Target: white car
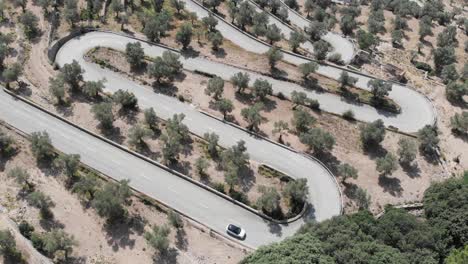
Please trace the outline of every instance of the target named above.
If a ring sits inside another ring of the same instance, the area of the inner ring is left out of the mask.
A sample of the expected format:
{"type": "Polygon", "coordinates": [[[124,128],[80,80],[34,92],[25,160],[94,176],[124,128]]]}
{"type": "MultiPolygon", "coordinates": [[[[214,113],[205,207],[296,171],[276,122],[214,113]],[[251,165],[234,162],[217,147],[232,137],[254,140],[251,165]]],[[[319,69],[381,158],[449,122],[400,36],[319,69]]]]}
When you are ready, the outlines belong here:
{"type": "Polygon", "coordinates": [[[246,234],[245,230],[240,227],[237,226],[233,224],[228,224],[226,228],[226,232],[230,235],[242,240],[244,240],[246,236],[246,234]]]}

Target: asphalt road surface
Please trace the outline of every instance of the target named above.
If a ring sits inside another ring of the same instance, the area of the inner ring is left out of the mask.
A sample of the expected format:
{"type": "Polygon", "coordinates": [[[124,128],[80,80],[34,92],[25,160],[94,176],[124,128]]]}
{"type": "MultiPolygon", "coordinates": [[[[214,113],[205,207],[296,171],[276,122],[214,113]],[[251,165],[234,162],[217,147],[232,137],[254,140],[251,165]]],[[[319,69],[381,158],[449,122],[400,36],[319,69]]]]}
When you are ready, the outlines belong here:
{"type": "MultiPolygon", "coordinates": [[[[300,226],[305,219],[301,219],[290,226],[280,225],[270,225],[260,217],[230,202],[225,199],[179,177],[132,155],[63,122],[58,119],[23,102],[15,99],[0,89],[0,119],[27,133],[38,131],[47,131],[51,138],[54,146],[62,152],[80,154],[82,162],[117,180],[130,179],[130,185],[136,189],[188,215],[215,230],[224,234],[226,225],[232,223],[242,226],[247,232],[247,239],[242,243],[255,248],[261,245],[280,240],[286,236],[292,235],[300,226]]],[[[335,186],[326,184],[323,188],[329,188],[330,196],[323,199],[331,199],[331,208],[320,215],[322,219],[338,213],[333,203],[335,186]]],[[[313,162],[305,162],[308,171],[317,169],[313,162]]],[[[299,166],[302,161],[300,157],[296,159],[292,153],[292,162],[299,166]]],[[[309,178],[317,176],[309,173],[309,178]]]]}

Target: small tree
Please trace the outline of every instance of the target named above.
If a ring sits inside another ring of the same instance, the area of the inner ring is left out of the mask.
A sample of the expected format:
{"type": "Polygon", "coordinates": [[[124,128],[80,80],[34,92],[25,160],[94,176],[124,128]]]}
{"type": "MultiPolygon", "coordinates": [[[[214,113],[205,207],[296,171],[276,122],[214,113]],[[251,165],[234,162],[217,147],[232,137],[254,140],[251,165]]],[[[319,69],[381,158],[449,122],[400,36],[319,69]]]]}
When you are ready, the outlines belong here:
{"type": "Polygon", "coordinates": [[[205,170],[209,167],[209,163],[208,162],[205,158],[201,157],[199,157],[195,162],[195,166],[197,173],[201,176],[205,175],[205,170]]]}
{"type": "Polygon", "coordinates": [[[412,140],[405,138],[401,138],[398,142],[399,147],[397,152],[399,156],[399,160],[402,164],[409,165],[413,162],[416,157],[417,151],[417,147],[416,143],[412,140]]]}
{"type": "Polygon", "coordinates": [[[136,109],[138,104],[138,100],[134,94],[133,93],[126,90],[119,89],[119,90],[115,92],[112,96],[113,101],[121,105],[122,108],[127,110],[130,109],[136,109]]]}
{"type": "Polygon", "coordinates": [[[13,63],[12,65],[7,68],[3,71],[2,76],[3,77],[5,82],[6,82],[6,88],[10,88],[10,83],[13,82],[18,82],[19,78],[22,74],[22,66],[18,63],[13,63]]]}
{"type": "Polygon", "coordinates": [[[326,41],[322,40],[318,40],[320,41],[315,42],[313,46],[316,59],[319,60],[325,60],[327,56],[329,49],[329,45],[326,41]]]}
{"type": "Polygon", "coordinates": [[[80,155],[78,154],[61,154],[58,159],[56,159],[55,163],[56,167],[60,168],[65,174],[67,178],[66,183],[67,187],[71,187],[78,171],[80,164],[80,155]]]}
{"type": "Polygon", "coordinates": [[[259,103],[257,103],[252,106],[245,108],[241,110],[241,114],[244,120],[248,123],[247,127],[249,131],[258,131],[259,129],[259,125],[263,122],[263,118],[260,113],[264,106],[260,101],[259,103]]]}
{"type": "Polygon", "coordinates": [[[282,36],[281,30],[274,24],[271,24],[267,26],[267,28],[265,36],[271,45],[280,40],[281,40],[282,36]]]}
{"type": "Polygon", "coordinates": [[[136,124],[136,125],[129,129],[128,139],[128,143],[132,146],[138,148],[140,148],[146,144],[144,141],[146,138],[151,137],[154,135],[153,131],[147,127],[141,124],[136,124]]]}
{"type": "Polygon", "coordinates": [[[168,219],[171,225],[177,229],[179,229],[183,228],[184,224],[184,223],[181,217],[178,213],[171,209],[170,211],[169,209],[168,215],[167,213],[168,219]]]}
{"type": "Polygon", "coordinates": [[[293,106],[292,109],[294,110],[300,105],[305,105],[308,99],[307,94],[306,96],[305,92],[301,92],[293,91],[291,94],[291,101],[293,102],[293,106]]]}
{"type": "Polygon", "coordinates": [[[342,177],[342,182],[345,183],[347,178],[357,179],[358,175],[358,170],[351,165],[347,163],[342,163],[344,164],[340,164],[337,169],[338,173],[338,175],[342,177]]]}
{"type": "Polygon", "coordinates": [[[106,218],[110,223],[114,223],[116,221],[121,220],[126,217],[127,212],[124,206],[127,200],[131,195],[131,190],[129,186],[129,180],[121,180],[118,184],[112,183],[107,183],[104,188],[97,191],[94,198],[92,205],[96,210],[99,215],[106,218]]]}
{"type": "Polygon", "coordinates": [[[276,67],[276,63],[282,59],[283,57],[283,55],[281,51],[278,47],[274,46],[272,46],[267,52],[266,54],[268,58],[269,64],[271,69],[273,69],[276,67]]]}
{"type": "Polygon", "coordinates": [[[452,64],[444,66],[441,72],[441,75],[440,75],[442,79],[444,84],[447,84],[451,82],[456,81],[460,76],[457,71],[454,63],[452,63],[452,64]]]}
{"type": "Polygon", "coordinates": [[[112,103],[103,102],[98,104],[93,105],[92,109],[91,110],[94,115],[95,118],[99,121],[102,128],[105,129],[112,129],[113,127],[114,116],[112,110],[112,103]]]}
{"type": "Polygon", "coordinates": [[[224,80],[221,78],[217,76],[215,76],[208,81],[207,87],[205,90],[205,94],[210,95],[210,96],[213,95],[213,99],[218,100],[222,95],[224,91],[224,80]]]}
{"type": "Polygon", "coordinates": [[[377,158],[376,163],[376,168],[378,172],[385,176],[390,174],[397,169],[397,160],[395,156],[391,153],[387,153],[384,158],[377,158]]]}
{"type": "Polygon", "coordinates": [[[261,194],[261,196],[257,199],[256,203],[257,207],[271,215],[273,213],[279,209],[280,196],[276,189],[274,187],[258,186],[258,190],[261,194]]]}
{"type": "Polygon", "coordinates": [[[369,207],[371,202],[371,198],[367,191],[364,189],[360,187],[358,187],[354,195],[355,197],[356,202],[360,210],[366,209],[366,211],[369,207]]]}
{"type": "Polygon", "coordinates": [[[221,99],[215,102],[215,108],[223,114],[223,119],[226,119],[227,115],[227,114],[232,112],[234,108],[234,106],[231,100],[224,98],[221,99]]]}
{"type": "Polygon", "coordinates": [[[385,132],[385,127],[383,121],[379,119],[371,123],[366,124],[362,124],[360,127],[360,132],[361,140],[365,148],[366,148],[379,145],[383,140],[385,136],[386,130],[385,132]]]}
{"type": "Polygon", "coordinates": [[[339,79],[338,78],[339,83],[340,81],[341,89],[345,90],[347,86],[351,86],[355,85],[358,80],[358,79],[349,75],[346,71],[342,71],[342,72],[339,79]]]}
{"type": "Polygon", "coordinates": [[[16,245],[15,237],[13,235],[10,230],[0,230],[0,255],[3,255],[5,263],[17,263],[22,263],[22,257],[21,253],[17,250],[16,245]]]}
{"type": "Polygon", "coordinates": [[[276,121],[274,124],[274,128],[272,131],[273,134],[279,134],[278,142],[282,143],[282,139],[283,133],[288,131],[289,130],[289,126],[287,122],[280,120],[281,121],[276,121]]]}
{"type": "Polygon", "coordinates": [[[60,72],[61,72],[65,82],[67,84],[75,91],[79,89],[80,82],[83,81],[83,75],[84,71],[76,60],[73,60],[72,63],[66,64],[61,68],[60,72]]]}
{"type": "Polygon", "coordinates": [[[224,39],[222,34],[218,31],[214,32],[210,32],[208,35],[208,38],[211,43],[212,47],[213,50],[215,51],[219,50],[219,48],[222,44],[224,39]]]}
{"type": "Polygon", "coordinates": [[[299,67],[301,72],[304,79],[308,79],[309,75],[316,72],[318,68],[318,64],[315,62],[309,62],[307,63],[301,64],[299,67]]]}
{"type": "Polygon", "coordinates": [[[152,108],[145,109],[144,112],[144,120],[146,124],[149,128],[155,130],[153,129],[157,128],[158,118],[153,108],[151,107],[152,108]]]}
{"type": "Polygon", "coordinates": [[[450,122],[452,129],[452,131],[458,134],[464,135],[468,134],[468,112],[466,111],[461,112],[463,113],[456,113],[452,118],[451,116],[450,122]]]}
{"type": "Polygon", "coordinates": [[[38,22],[40,22],[38,18],[35,14],[28,10],[19,16],[19,21],[22,25],[24,33],[27,39],[30,40],[34,38],[38,35],[40,31],[38,22]]]}
{"type": "Polygon", "coordinates": [[[378,37],[373,34],[369,32],[367,32],[361,29],[360,28],[357,32],[357,38],[358,44],[361,49],[366,50],[372,51],[373,48],[377,45],[379,41],[378,37]]]}
{"type": "Polygon", "coordinates": [[[80,198],[87,202],[88,203],[94,199],[95,195],[95,193],[99,190],[101,186],[100,181],[98,181],[98,176],[93,173],[89,173],[85,175],[80,177],[79,177],[77,181],[76,180],[72,187],[72,192],[78,194],[80,198]]]}
{"type": "Polygon", "coordinates": [[[54,256],[54,260],[59,261],[66,261],[73,250],[73,246],[77,245],[77,243],[73,236],[70,235],[59,229],[55,229],[50,232],[47,232],[42,235],[43,248],[42,249],[51,256],[54,256]]]}
{"type": "Polygon", "coordinates": [[[202,18],[202,22],[205,28],[210,32],[214,32],[216,31],[216,27],[218,23],[218,21],[211,13],[206,17],[202,18]]]}
{"type": "Polygon", "coordinates": [[[52,142],[47,132],[43,131],[44,132],[35,132],[31,134],[31,150],[33,154],[37,161],[41,161],[49,159],[53,157],[54,155],[54,150],[52,144],[52,142]]]}
{"type": "Polygon", "coordinates": [[[427,154],[431,155],[435,154],[438,147],[438,145],[439,141],[437,128],[429,125],[426,125],[426,126],[419,130],[418,133],[418,137],[420,141],[420,150],[425,154],[427,154]]]}
{"type": "Polygon", "coordinates": [[[290,47],[293,52],[297,52],[297,47],[298,49],[300,45],[306,41],[305,35],[300,32],[296,31],[292,31],[288,40],[288,43],[290,47]]]}
{"type": "Polygon", "coordinates": [[[170,232],[170,229],[166,226],[165,225],[160,227],[158,226],[153,226],[152,231],[148,232],[146,232],[144,236],[150,246],[151,246],[156,250],[158,250],[161,254],[165,253],[168,249],[169,245],[169,241],[168,236],[170,232]]]}
{"type": "Polygon", "coordinates": [[[110,10],[115,14],[115,18],[118,19],[119,17],[119,13],[123,11],[124,9],[124,7],[121,1],[117,0],[112,0],[109,7],[110,7],[110,10]]]}
{"type": "Polygon", "coordinates": [[[138,68],[142,66],[144,61],[145,55],[145,54],[140,42],[136,42],[132,43],[127,43],[125,53],[126,59],[129,64],[134,68],[138,68]]]}
{"type": "Polygon", "coordinates": [[[84,85],[83,86],[83,91],[87,96],[96,98],[101,93],[102,93],[105,87],[104,85],[105,79],[97,81],[86,81],[84,85]]]}
{"type": "Polygon", "coordinates": [[[244,89],[248,87],[248,84],[250,80],[250,77],[248,73],[240,72],[237,73],[231,77],[231,82],[233,83],[234,87],[237,87],[237,92],[243,92],[244,89]]]}
{"type": "Polygon", "coordinates": [[[392,85],[391,83],[376,79],[372,79],[368,81],[367,86],[371,88],[371,92],[373,95],[373,99],[380,104],[383,100],[385,96],[387,96],[392,89],[392,85]]]}
{"type": "Polygon", "coordinates": [[[61,74],[60,74],[55,78],[49,78],[49,90],[50,94],[56,98],[58,104],[62,104],[64,102],[65,92],[65,83],[63,78],[61,74]]]}
{"type": "Polygon", "coordinates": [[[317,21],[311,21],[309,27],[308,26],[305,30],[309,37],[312,41],[316,41],[320,40],[323,35],[326,34],[326,27],[324,23],[317,21]]]}
{"type": "Polygon", "coordinates": [[[19,167],[14,167],[8,171],[7,176],[14,179],[16,183],[20,185],[23,192],[28,192],[33,190],[34,186],[34,185],[30,180],[30,176],[28,172],[26,170],[19,167]]]}
{"type": "Polygon", "coordinates": [[[298,179],[291,181],[289,181],[286,185],[283,190],[283,194],[290,202],[293,206],[297,208],[302,205],[306,200],[309,193],[309,190],[307,184],[307,179],[301,178],[302,179],[298,179]]]}
{"type": "Polygon", "coordinates": [[[451,82],[453,83],[449,83],[446,87],[446,96],[449,101],[454,102],[463,102],[463,96],[468,95],[468,83],[466,82],[462,84],[455,82],[451,82]]]}
{"type": "Polygon", "coordinates": [[[192,31],[192,27],[190,23],[184,23],[179,29],[176,34],[176,42],[182,45],[184,50],[187,49],[191,42],[192,37],[193,33],[192,31]]]}
{"type": "Polygon", "coordinates": [[[273,92],[272,86],[267,80],[263,79],[259,78],[261,79],[256,79],[254,83],[252,88],[252,92],[253,96],[259,100],[263,100],[262,101],[266,98],[267,95],[271,95],[273,92]]]}
{"type": "Polygon", "coordinates": [[[293,115],[292,124],[298,133],[305,132],[309,129],[309,127],[315,123],[316,119],[312,116],[307,111],[302,108],[299,108],[293,112],[293,115]]]}
{"type": "Polygon", "coordinates": [[[170,3],[172,7],[176,9],[177,14],[180,14],[180,10],[181,12],[185,7],[185,2],[184,2],[180,0],[171,0],[170,3]]]}
{"type": "MultiPolygon", "coordinates": [[[[64,15],[65,20],[69,23],[71,27],[75,27],[75,23],[79,22],[80,18],[80,16],[78,12],[78,5],[77,0],[65,0],[63,13],[64,15]]],[[[111,6],[111,10],[113,6],[113,5],[116,0],[113,0],[111,6]]],[[[121,3],[119,2],[121,7],[123,7],[121,3]]]]}
{"type": "Polygon", "coordinates": [[[218,154],[218,145],[219,137],[217,134],[213,133],[205,133],[203,137],[207,142],[207,150],[211,157],[216,157],[218,154]]]}
{"type": "Polygon", "coordinates": [[[46,219],[51,219],[53,216],[52,211],[51,213],[50,208],[55,206],[55,205],[49,196],[40,191],[34,191],[27,195],[26,199],[30,205],[36,208],[40,209],[40,214],[41,218],[46,219]]]}
{"type": "Polygon", "coordinates": [[[0,130],[0,158],[4,158],[8,157],[13,154],[16,150],[15,144],[15,140],[10,136],[4,132],[5,131],[0,130]]]}
{"type": "Polygon", "coordinates": [[[333,148],[335,141],[334,137],[329,133],[325,131],[320,128],[310,128],[307,132],[300,134],[299,138],[302,143],[306,145],[313,150],[315,154],[318,154],[330,152],[333,148]]]}

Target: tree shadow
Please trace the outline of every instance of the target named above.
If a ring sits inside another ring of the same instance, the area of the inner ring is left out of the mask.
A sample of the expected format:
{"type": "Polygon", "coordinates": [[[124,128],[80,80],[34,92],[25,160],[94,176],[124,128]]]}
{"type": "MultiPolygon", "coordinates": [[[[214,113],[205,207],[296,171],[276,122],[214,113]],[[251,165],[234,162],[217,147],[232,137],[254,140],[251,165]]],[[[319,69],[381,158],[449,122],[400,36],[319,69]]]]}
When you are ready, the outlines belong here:
{"type": "Polygon", "coordinates": [[[401,166],[404,172],[405,171],[407,173],[410,178],[415,178],[420,177],[420,173],[421,171],[417,163],[413,163],[409,164],[405,163],[400,163],[401,166]]]}
{"type": "Polygon", "coordinates": [[[130,71],[132,73],[139,76],[145,75],[147,72],[148,63],[145,61],[143,61],[141,66],[137,67],[131,66],[130,71]]]}
{"type": "Polygon", "coordinates": [[[250,167],[246,166],[244,166],[239,169],[239,184],[243,192],[246,193],[253,187],[256,181],[255,174],[254,176],[254,172],[250,167]]]}
{"type": "MultiPolygon", "coordinates": [[[[282,225],[269,221],[268,221],[267,225],[268,225],[270,233],[276,235],[277,237],[281,237],[282,235],[282,225]]],[[[268,220],[263,220],[266,221],[268,220]]]]}
{"type": "Polygon", "coordinates": [[[44,219],[40,219],[39,223],[44,230],[49,231],[53,230],[54,229],[62,229],[66,226],[65,225],[56,219],[53,218],[53,214],[51,217],[51,218],[44,219]]]}
{"type": "Polygon", "coordinates": [[[181,54],[183,58],[187,59],[188,58],[194,58],[199,56],[200,52],[195,50],[191,47],[187,48],[186,50],[182,50],[180,54],[181,54]]]}
{"type": "Polygon", "coordinates": [[[461,133],[456,130],[452,129],[452,134],[453,136],[462,140],[465,142],[468,142],[468,134],[466,133],[461,133]]]}
{"type": "Polygon", "coordinates": [[[271,74],[273,78],[287,78],[288,75],[286,71],[279,69],[275,67],[274,67],[270,69],[271,74]]]}
{"type": "Polygon", "coordinates": [[[227,54],[224,49],[225,48],[218,48],[217,50],[213,50],[212,48],[211,53],[211,54],[215,55],[216,58],[225,58],[227,54]]]}
{"type": "Polygon", "coordinates": [[[178,89],[175,85],[171,83],[161,82],[162,83],[153,82],[152,86],[154,92],[159,93],[170,96],[174,96],[177,94],[178,90],[178,89]]]}
{"type": "Polygon", "coordinates": [[[151,159],[156,161],[161,158],[161,153],[159,152],[155,152],[151,150],[148,144],[144,143],[145,144],[141,144],[136,151],[151,159]]]}
{"type": "Polygon", "coordinates": [[[55,104],[55,108],[59,114],[60,114],[65,117],[69,117],[73,115],[74,111],[74,106],[69,103],[58,103],[60,104],[55,104]]]}
{"type": "Polygon", "coordinates": [[[159,254],[154,257],[154,262],[152,263],[159,264],[173,264],[177,263],[177,257],[179,254],[176,248],[171,248],[166,251],[159,254]]]}
{"type": "Polygon", "coordinates": [[[139,236],[143,234],[146,223],[145,219],[138,215],[134,215],[129,218],[127,218],[119,222],[111,223],[107,222],[104,226],[107,236],[107,243],[112,246],[113,251],[117,251],[121,248],[127,248],[133,249],[135,245],[135,239],[129,237],[135,234],[139,236]]]}
{"type": "Polygon", "coordinates": [[[186,161],[178,161],[176,162],[171,162],[168,166],[169,168],[187,176],[190,176],[189,173],[190,172],[192,168],[190,162],[186,161]]]}
{"type": "Polygon", "coordinates": [[[252,94],[251,93],[247,93],[241,92],[243,93],[236,92],[235,95],[235,99],[239,101],[244,104],[251,104],[253,100],[254,99],[252,94]]]}
{"type": "Polygon", "coordinates": [[[264,110],[266,112],[270,112],[275,109],[277,105],[276,101],[272,100],[268,98],[265,98],[262,102],[264,106],[262,110],[264,110]]]}
{"type": "Polygon", "coordinates": [[[18,81],[18,88],[16,90],[17,93],[22,96],[26,96],[28,97],[32,95],[32,88],[31,90],[30,85],[22,81],[18,81]]]}
{"type": "Polygon", "coordinates": [[[127,109],[122,107],[122,108],[119,109],[118,114],[119,116],[123,118],[124,122],[125,120],[127,124],[133,125],[137,122],[137,118],[139,111],[138,112],[138,107],[134,109],[127,109]]]}
{"type": "Polygon", "coordinates": [[[387,192],[394,196],[400,197],[403,190],[401,186],[401,181],[397,178],[391,178],[385,175],[379,175],[378,183],[384,190],[384,192],[387,192]]]}
{"type": "Polygon", "coordinates": [[[364,154],[368,155],[371,160],[375,160],[375,159],[383,157],[387,154],[387,150],[383,148],[380,144],[373,144],[368,146],[364,145],[363,148],[364,154]]]}
{"type": "Polygon", "coordinates": [[[176,237],[176,241],[175,243],[176,247],[182,250],[186,251],[188,247],[188,244],[187,235],[184,229],[185,228],[179,228],[178,230],[177,228],[175,239],[176,237]]]}
{"type": "Polygon", "coordinates": [[[119,144],[121,144],[123,143],[125,139],[123,135],[122,135],[119,127],[105,128],[103,128],[100,124],[98,127],[101,131],[105,138],[106,138],[119,144]]]}

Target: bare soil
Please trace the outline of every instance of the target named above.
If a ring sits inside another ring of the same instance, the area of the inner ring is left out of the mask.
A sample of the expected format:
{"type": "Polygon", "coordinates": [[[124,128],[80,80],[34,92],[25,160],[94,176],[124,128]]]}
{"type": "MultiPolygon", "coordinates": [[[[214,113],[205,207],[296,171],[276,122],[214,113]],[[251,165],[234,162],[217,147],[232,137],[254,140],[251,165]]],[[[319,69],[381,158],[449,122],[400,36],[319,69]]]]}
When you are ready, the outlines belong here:
{"type": "Polygon", "coordinates": [[[54,172],[48,168],[38,167],[29,149],[28,141],[13,131],[7,130],[3,125],[0,129],[7,131],[10,136],[14,137],[20,150],[18,154],[8,160],[1,160],[0,177],[2,183],[0,187],[0,205],[5,208],[8,216],[18,222],[25,220],[34,226],[37,231],[46,231],[53,227],[60,228],[74,237],[78,244],[74,249],[71,263],[228,263],[237,263],[247,254],[247,250],[210,232],[207,228],[183,217],[184,228],[177,232],[173,229],[170,235],[170,255],[163,257],[158,256],[147,244],[143,236],[144,232],[149,230],[152,225],[162,225],[168,223],[164,207],[158,208],[144,203],[140,198],[132,197],[128,208],[130,216],[138,220],[138,225],[129,226],[125,224],[110,228],[105,226],[105,221],[98,216],[94,210],[83,205],[79,198],[63,186],[63,176],[54,172]],[[55,204],[53,209],[54,221],[47,221],[39,220],[38,210],[28,205],[26,201],[17,196],[19,188],[15,182],[6,176],[7,172],[16,165],[28,170],[37,189],[42,191],[51,197],[55,204]]]}

